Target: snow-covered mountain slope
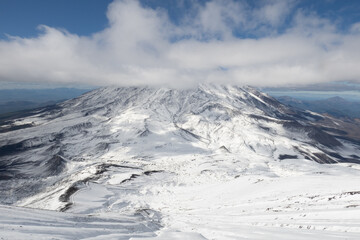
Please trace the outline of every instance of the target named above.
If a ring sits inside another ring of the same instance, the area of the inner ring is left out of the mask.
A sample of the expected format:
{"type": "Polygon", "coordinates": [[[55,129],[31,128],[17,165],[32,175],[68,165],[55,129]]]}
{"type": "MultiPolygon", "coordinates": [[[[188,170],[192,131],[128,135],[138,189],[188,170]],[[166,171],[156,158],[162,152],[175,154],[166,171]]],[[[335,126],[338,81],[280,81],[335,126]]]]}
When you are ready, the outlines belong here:
{"type": "MultiPolygon", "coordinates": [[[[329,239],[341,237],[357,240],[360,236],[360,192],[359,179],[360,148],[358,142],[336,138],[338,120],[309,112],[303,112],[286,107],[272,98],[249,87],[202,85],[196,88],[184,90],[145,88],[103,88],[88,93],[76,99],[68,101],[51,110],[40,111],[31,116],[6,122],[0,128],[0,201],[4,204],[67,212],[57,215],[52,212],[54,218],[68,218],[67,213],[85,217],[95,215],[105,221],[115,215],[121,218],[140,214],[159,231],[158,239],[240,239],[244,238],[267,239],[271,236],[286,239],[293,237],[315,239],[321,237],[329,239]],[[319,125],[319,122],[331,122],[331,127],[319,125]]],[[[6,213],[0,220],[11,226],[17,223],[6,213]]],[[[135,238],[139,232],[147,232],[138,228],[139,222],[134,221],[128,224],[133,226],[135,238]]],[[[21,208],[7,208],[3,206],[0,211],[26,211],[21,208]]],[[[58,238],[70,238],[65,233],[58,238]]],[[[108,231],[110,239],[114,232],[108,231]]]]}

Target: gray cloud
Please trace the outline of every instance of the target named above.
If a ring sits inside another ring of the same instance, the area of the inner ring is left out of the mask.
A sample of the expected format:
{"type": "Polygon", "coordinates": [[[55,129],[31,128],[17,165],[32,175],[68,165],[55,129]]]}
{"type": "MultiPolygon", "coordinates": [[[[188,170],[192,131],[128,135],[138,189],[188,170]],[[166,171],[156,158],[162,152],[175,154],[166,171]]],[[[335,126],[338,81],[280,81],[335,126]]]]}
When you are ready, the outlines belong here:
{"type": "Polygon", "coordinates": [[[355,23],[347,33],[341,33],[330,20],[320,18],[315,14],[297,10],[294,16],[289,15],[297,2],[291,1],[267,1],[260,7],[252,9],[241,2],[214,0],[198,8],[196,15],[179,25],[173,25],[164,10],[145,8],[135,1],[114,1],[108,8],[109,27],[89,37],[79,36],[60,29],[56,29],[40,25],[41,34],[34,38],[9,37],[9,39],[0,41],[0,79],[5,81],[22,82],[49,82],[69,84],[118,85],[167,85],[175,87],[185,87],[204,82],[210,82],[240,84],[249,84],[259,86],[275,86],[293,84],[302,84],[341,80],[360,81],[360,38],[359,23],[355,23]],[[252,38],[237,38],[235,31],[242,31],[245,35],[251,32],[257,36],[252,38]],[[289,16],[292,22],[285,30],[279,33],[278,29],[289,16]]]}

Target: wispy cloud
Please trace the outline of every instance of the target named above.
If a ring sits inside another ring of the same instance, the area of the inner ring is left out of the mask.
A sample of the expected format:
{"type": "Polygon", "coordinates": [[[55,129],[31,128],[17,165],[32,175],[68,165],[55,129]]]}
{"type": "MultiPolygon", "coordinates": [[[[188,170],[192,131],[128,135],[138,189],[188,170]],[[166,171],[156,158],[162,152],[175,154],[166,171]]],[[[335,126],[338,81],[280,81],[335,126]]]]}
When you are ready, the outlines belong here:
{"type": "Polygon", "coordinates": [[[0,79],[7,81],[26,82],[81,83],[99,85],[166,85],[182,87],[204,82],[209,82],[271,86],[291,84],[301,84],[342,80],[360,81],[360,38],[359,23],[355,23],[347,32],[339,31],[334,23],[328,19],[321,18],[314,13],[296,9],[296,1],[265,1],[257,7],[252,7],[241,1],[219,1],[215,0],[196,6],[195,13],[177,25],[171,22],[165,10],[146,8],[136,1],[115,1],[109,5],[107,16],[109,20],[109,27],[89,37],[79,36],[62,29],[56,29],[40,25],[41,34],[34,38],[9,37],[9,39],[0,41],[0,79]]]}

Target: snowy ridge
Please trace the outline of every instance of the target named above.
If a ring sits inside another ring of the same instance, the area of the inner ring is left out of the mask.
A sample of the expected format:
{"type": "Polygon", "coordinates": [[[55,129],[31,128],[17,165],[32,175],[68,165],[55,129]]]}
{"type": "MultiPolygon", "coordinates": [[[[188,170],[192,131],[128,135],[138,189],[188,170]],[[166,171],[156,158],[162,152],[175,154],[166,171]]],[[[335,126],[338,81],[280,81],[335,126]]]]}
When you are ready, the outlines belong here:
{"type": "MultiPolygon", "coordinates": [[[[134,216],[140,213],[156,226],[151,231],[159,230],[157,239],[180,238],[185,236],[189,239],[264,239],[264,234],[286,240],[292,236],[334,239],[340,236],[356,239],[360,236],[360,201],[360,188],[353,184],[359,180],[360,147],[356,143],[338,139],[316,125],[316,121],[326,116],[298,111],[282,105],[274,99],[250,87],[201,85],[197,88],[181,90],[161,88],[102,88],[85,94],[78,98],[65,102],[51,111],[40,111],[31,116],[6,123],[0,136],[0,176],[1,202],[5,204],[66,212],[58,216],[67,218],[67,214],[78,214],[84,217],[98,215],[105,221],[108,216],[134,216]],[[11,126],[17,126],[16,130],[11,130],[11,126]]],[[[0,211],[26,211],[19,208],[8,209],[4,206],[0,211]]],[[[4,215],[0,220],[14,223],[9,215],[4,215]]],[[[58,237],[67,239],[73,231],[70,227],[69,233],[58,237]]],[[[114,232],[110,231],[108,237],[102,234],[101,239],[110,238],[114,232]]],[[[135,217],[133,223],[134,229],[138,229],[135,217]]],[[[130,233],[122,239],[129,239],[130,233]]],[[[154,232],[147,237],[155,237],[154,232]]]]}

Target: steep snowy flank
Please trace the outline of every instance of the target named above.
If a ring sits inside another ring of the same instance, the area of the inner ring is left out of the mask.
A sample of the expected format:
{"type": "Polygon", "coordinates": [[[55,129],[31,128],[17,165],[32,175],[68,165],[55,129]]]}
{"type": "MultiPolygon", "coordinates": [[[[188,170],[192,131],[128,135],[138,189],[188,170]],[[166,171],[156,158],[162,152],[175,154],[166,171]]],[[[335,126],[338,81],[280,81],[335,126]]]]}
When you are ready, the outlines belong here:
{"type": "MultiPolygon", "coordinates": [[[[274,99],[250,87],[201,85],[193,89],[180,90],[161,88],[102,88],[85,94],[78,98],[66,102],[53,109],[37,112],[30,116],[5,122],[0,126],[0,200],[2,204],[61,211],[66,213],[51,213],[51,218],[69,218],[69,213],[84,217],[97,216],[103,220],[117,216],[119,221],[126,216],[134,216],[129,224],[134,228],[134,235],[129,230],[124,237],[156,237],[155,233],[140,235],[145,232],[159,230],[157,238],[164,239],[180,237],[191,239],[266,239],[263,235],[286,239],[292,236],[315,239],[319,237],[330,239],[345,236],[352,240],[360,237],[360,187],[354,184],[359,181],[360,148],[358,143],[349,139],[339,138],[336,134],[335,119],[317,114],[295,110],[281,104],[274,99]],[[145,230],[138,226],[142,220],[154,225],[145,230]],[[333,123],[331,129],[322,122],[333,123]],[[140,215],[145,219],[136,218],[140,215]]],[[[17,222],[7,214],[0,218],[0,222],[7,222],[9,229],[17,222]]],[[[0,212],[31,211],[26,209],[2,206],[0,212]]],[[[59,238],[67,238],[76,231],[69,230],[66,234],[58,234],[59,238]]],[[[39,219],[49,213],[39,211],[39,219]]],[[[55,227],[44,235],[57,232],[55,227]]],[[[106,238],[104,234],[99,234],[102,240],[106,238]]],[[[109,230],[109,238],[115,233],[109,230]]],[[[19,239],[24,232],[19,230],[19,239]]]]}

